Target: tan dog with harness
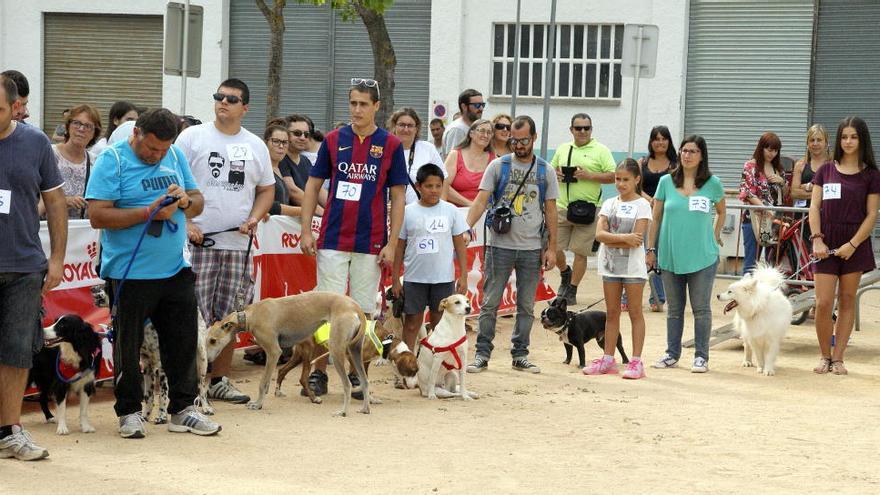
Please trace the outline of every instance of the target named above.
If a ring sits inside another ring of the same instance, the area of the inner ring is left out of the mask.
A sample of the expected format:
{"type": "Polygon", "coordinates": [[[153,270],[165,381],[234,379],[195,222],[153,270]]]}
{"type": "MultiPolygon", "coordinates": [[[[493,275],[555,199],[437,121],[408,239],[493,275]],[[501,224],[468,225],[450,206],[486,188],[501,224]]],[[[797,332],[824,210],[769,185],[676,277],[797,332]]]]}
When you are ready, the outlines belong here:
{"type": "Polygon", "coordinates": [[[280,340],[287,345],[294,345],[312,337],[318,327],[328,321],[333,329],[327,344],[343,386],[343,408],[334,415],[346,416],[350,400],[351,386],[346,373],[345,364],[350,356],[363,388],[364,399],[361,413],[370,414],[369,385],[362,357],[366,323],[366,317],[356,302],[350,297],[334,293],[314,291],[297,295],[262,300],[229,315],[212,325],[208,331],[206,345],[208,360],[212,361],[237,333],[247,331],[252,334],[256,343],[265,350],[267,357],[257,399],[247,404],[248,409],[261,409],[281,352],[280,340]]]}

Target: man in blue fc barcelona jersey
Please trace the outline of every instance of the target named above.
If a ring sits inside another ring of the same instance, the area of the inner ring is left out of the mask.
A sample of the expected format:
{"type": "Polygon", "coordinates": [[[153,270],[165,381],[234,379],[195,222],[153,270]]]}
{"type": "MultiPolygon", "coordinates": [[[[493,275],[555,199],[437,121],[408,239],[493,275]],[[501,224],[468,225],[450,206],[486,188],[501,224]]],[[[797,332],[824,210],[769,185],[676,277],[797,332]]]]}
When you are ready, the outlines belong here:
{"type": "MultiPolygon", "coordinates": [[[[375,124],[375,115],[380,105],[378,83],[371,79],[354,78],[348,94],[352,123],[326,134],[306,185],[302,211],[302,230],[301,249],[307,255],[317,255],[317,290],[345,293],[348,286],[350,295],[368,316],[375,310],[376,293],[383,263],[390,267],[394,257],[395,242],[387,241],[397,239],[402,223],[405,201],[405,186],[409,183],[400,140],[375,124]],[[318,194],[325,181],[329,181],[329,192],[317,244],[309,228],[317,202],[318,194]],[[391,205],[390,238],[387,226],[387,209],[389,190],[391,205]]],[[[318,393],[326,393],[326,361],[315,364],[317,369],[308,384],[318,393]]]]}

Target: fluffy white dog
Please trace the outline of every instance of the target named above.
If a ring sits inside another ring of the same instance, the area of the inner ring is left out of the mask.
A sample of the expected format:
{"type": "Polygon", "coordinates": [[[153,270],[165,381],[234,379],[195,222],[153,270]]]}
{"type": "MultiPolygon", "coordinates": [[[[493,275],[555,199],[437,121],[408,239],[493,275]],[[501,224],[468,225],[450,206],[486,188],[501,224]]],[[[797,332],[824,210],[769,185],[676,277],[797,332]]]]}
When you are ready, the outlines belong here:
{"type": "Polygon", "coordinates": [[[730,302],[724,307],[724,313],[735,308],[734,324],[743,339],[744,351],[743,367],[753,367],[752,357],[754,353],[758,372],[768,376],[775,375],[775,363],[781,343],[789,326],[792,315],[791,303],[781,290],[784,284],[783,275],[776,269],[765,264],[759,264],[754,271],[728,287],[727,291],[717,296],[718,300],[730,302]]]}

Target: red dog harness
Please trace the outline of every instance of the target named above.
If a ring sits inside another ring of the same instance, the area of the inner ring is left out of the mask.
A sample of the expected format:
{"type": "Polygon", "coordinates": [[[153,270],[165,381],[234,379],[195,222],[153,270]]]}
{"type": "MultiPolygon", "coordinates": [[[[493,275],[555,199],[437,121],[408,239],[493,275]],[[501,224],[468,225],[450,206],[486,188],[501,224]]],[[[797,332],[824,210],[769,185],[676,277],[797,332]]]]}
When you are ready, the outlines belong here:
{"type": "Polygon", "coordinates": [[[467,335],[463,336],[456,342],[447,346],[441,347],[435,347],[430,344],[427,337],[423,338],[420,342],[421,345],[429,350],[434,354],[438,353],[447,352],[451,353],[455,361],[454,365],[444,360],[442,364],[448,370],[458,370],[462,368],[462,361],[457,351],[457,347],[466,341],[467,335]]]}

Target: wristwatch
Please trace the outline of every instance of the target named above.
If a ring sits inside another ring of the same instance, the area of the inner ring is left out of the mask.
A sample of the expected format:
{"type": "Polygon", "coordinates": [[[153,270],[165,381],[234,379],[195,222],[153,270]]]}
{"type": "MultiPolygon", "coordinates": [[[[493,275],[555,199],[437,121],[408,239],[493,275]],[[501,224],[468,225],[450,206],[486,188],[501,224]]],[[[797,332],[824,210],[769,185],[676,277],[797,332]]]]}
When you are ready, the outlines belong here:
{"type": "Polygon", "coordinates": [[[648,253],[652,253],[656,254],[657,249],[655,248],[647,248],[646,251],[648,253]]]}

